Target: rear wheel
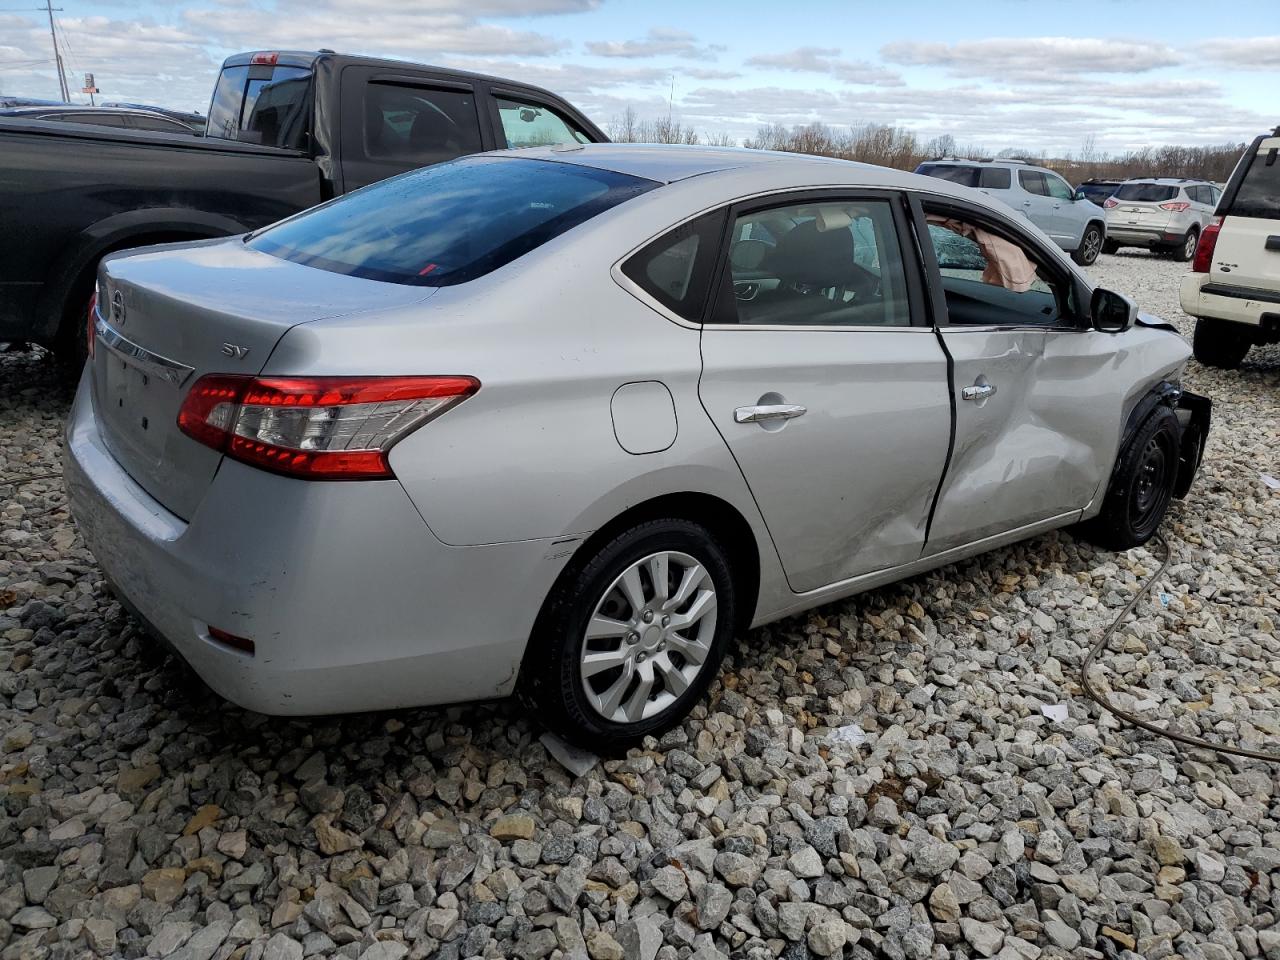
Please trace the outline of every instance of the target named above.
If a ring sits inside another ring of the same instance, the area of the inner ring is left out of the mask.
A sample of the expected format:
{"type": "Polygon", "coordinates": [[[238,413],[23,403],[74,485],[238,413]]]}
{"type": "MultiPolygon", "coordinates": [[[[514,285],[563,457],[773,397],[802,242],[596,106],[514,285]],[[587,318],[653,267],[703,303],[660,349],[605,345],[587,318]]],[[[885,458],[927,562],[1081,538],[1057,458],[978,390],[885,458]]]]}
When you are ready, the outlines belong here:
{"type": "Polygon", "coordinates": [[[725,549],[705,527],[679,518],[647,521],[624,531],[562,575],[540,615],[525,660],[521,686],[545,723],[563,736],[592,749],[610,752],[675,726],[703,696],[715,676],[735,627],[736,596],[725,549]]]}
{"type": "Polygon", "coordinates": [[[1096,261],[1104,245],[1103,235],[1100,227],[1095,224],[1091,224],[1086,227],[1077,249],[1071,255],[1077,264],[1084,266],[1090,266],[1096,261]]]}
{"type": "Polygon", "coordinates": [[[1081,532],[1091,541],[1108,549],[1125,550],[1146,543],[1155,533],[1167,511],[1177,477],[1179,462],[1180,432],[1176,413],[1164,406],[1158,408],[1143,422],[1121,454],[1106,494],[1102,510],[1096,517],[1081,526],[1081,532]]]}
{"type": "Polygon", "coordinates": [[[1101,252],[1108,255],[1113,255],[1120,249],[1120,245],[1116,241],[1108,239],[1103,242],[1101,252]]]}
{"type": "Polygon", "coordinates": [[[1181,242],[1176,247],[1172,248],[1171,253],[1174,259],[1180,262],[1187,262],[1193,259],[1199,239],[1199,232],[1196,228],[1191,228],[1181,242]]]}
{"type": "Polygon", "coordinates": [[[1230,322],[1211,318],[1199,318],[1196,323],[1193,339],[1193,353],[1197,360],[1207,366],[1234,370],[1240,366],[1253,342],[1249,332],[1230,322]]]}

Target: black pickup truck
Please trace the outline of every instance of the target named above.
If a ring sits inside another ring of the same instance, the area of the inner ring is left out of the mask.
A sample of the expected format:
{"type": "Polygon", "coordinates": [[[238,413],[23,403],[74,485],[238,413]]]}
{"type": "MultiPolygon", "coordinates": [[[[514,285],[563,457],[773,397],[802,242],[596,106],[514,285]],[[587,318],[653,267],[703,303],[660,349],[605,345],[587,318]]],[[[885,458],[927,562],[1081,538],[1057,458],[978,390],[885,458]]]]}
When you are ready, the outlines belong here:
{"type": "Polygon", "coordinates": [[[156,243],[233,234],[254,229],[333,197],[401,172],[483,150],[608,139],[571,104],[547,91],[510,80],[401,62],[319,52],[249,52],[226,59],[215,86],[204,137],[85,126],[46,120],[0,120],[0,341],[29,341],[48,345],[74,362],[82,349],[84,324],[98,261],[109,252],[156,243]]]}

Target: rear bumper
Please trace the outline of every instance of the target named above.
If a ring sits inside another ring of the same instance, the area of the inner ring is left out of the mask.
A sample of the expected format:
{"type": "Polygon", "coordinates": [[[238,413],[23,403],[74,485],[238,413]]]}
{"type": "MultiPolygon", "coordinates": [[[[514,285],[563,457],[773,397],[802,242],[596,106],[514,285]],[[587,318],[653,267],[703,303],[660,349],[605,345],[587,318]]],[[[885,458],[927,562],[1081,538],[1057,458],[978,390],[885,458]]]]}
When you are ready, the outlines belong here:
{"type": "Polygon", "coordinates": [[[1183,311],[1192,316],[1219,319],[1258,328],[1270,334],[1280,336],[1280,292],[1258,291],[1254,293],[1213,282],[1207,273],[1192,273],[1183,277],[1179,289],[1180,304],[1183,311]]]}
{"type": "Polygon", "coordinates": [[[1185,237],[1185,232],[1180,233],[1153,227],[1140,227],[1122,226],[1107,224],[1107,239],[1122,244],[1147,246],[1162,245],[1178,242],[1185,237]]]}
{"type": "Polygon", "coordinates": [[[64,466],[74,518],[104,572],[133,609],[167,640],[218,694],[246,708],[271,715],[328,714],[492,698],[512,692],[535,616],[566,559],[547,559],[551,541],[535,540],[475,547],[448,547],[433,536],[398,482],[304,482],[276,476],[225,460],[189,524],[169,513],[126,474],[101,442],[87,380],[82,381],[66,430],[64,466]],[[210,638],[209,626],[255,642],[252,656],[210,638]]]}

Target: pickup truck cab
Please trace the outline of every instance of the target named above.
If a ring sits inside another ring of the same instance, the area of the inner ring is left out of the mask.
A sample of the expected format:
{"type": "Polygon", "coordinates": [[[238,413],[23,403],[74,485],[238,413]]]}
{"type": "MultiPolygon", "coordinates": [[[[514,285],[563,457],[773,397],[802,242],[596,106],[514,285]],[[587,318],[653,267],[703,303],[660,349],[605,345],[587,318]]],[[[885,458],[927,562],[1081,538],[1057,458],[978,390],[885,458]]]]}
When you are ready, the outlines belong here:
{"type": "Polygon", "coordinates": [[[319,52],[249,52],[227,58],[216,81],[204,137],[18,119],[0,120],[0,201],[8,227],[0,233],[0,340],[26,340],[50,346],[74,362],[83,358],[84,328],[98,262],[108,253],[157,243],[223,236],[256,229],[336,196],[405,171],[481,151],[571,142],[604,142],[607,137],[572,105],[549,91],[511,80],[416,64],[319,52]]]}
{"type": "Polygon", "coordinates": [[[1193,341],[1195,357],[1204,364],[1232,370],[1241,364],[1251,346],[1280,343],[1280,126],[1269,135],[1257,136],[1238,163],[1219,202],[1215,216],[1200,236],[1191,271],[1180,283],[1180,304],[1186,313],[1197,318],[1193,341]]]}

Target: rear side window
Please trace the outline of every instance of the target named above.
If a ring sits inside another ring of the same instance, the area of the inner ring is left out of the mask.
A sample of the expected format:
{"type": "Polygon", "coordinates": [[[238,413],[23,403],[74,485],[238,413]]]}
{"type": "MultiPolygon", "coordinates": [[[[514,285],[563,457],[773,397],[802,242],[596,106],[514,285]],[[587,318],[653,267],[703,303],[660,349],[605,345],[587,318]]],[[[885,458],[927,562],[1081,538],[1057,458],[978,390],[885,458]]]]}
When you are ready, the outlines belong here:
{"type": "Polygon", "coordinates": [[[409,285],[444,286],[465,282],[493,271],[610,208],[657,186],[656,182],[584,166],[518,158],[471,157],[416,170],[347,195],[250,236],[249,247],[291,261],[337,273],[409,285]]]}
{"type": "Polygon", "coordinates": [[[1038,171],[1019,171],[1019,182],[1023,189],[1029,193],[1045,196],[1049,196],[1049,189],[1044,174],[1038,171]]]}
{"type": "Polygon", "coordinates": [[[426,166],[483,150],[474,98],[471,92],[397,85],[385,83],[371,83],[366,88],[364,106],[364,153],[370,159],[426,166]]]}
{"type": "Polygon", "coordinates": [[[1008,168],[994,167],[980,168],[980,173],[978,187],[988,189],[1011,189],[1011,174],[1008,168]]]}
{"type": "Polygon", "coordinates": [[[499,97],[496,100],[507,146],[513,149],[569,143],[591,143],[591,138],[553,109],[530,101],[499,97]]]}
{"type": "Polygon", "coordinates": [[[1280,160],[1275,149],[1259,153],[1253,157],[1230,207],[1229,214],[1242,217],[1279,219],[1280,215],[1280,160]]]}
{"type": "Polygon", "coordinates": [[[979,168],[972,166],[968,166],[953,164],[922,164],[917,168],[916,173],[929,176],[970,187],[977,187],[979,180],[979,168]]]}
{"type": "Polygon", "coordinates": [[[1168,201],[1173,199],[1177,196],[1178,188],[1173,186],[1145,183],[1128,183],[1121,185],[1114,195],[1117,200],[1125,201],[1157,203],[1168,201]]]}
{"type": "Polygon", "coordinates": [[[714,270],[725,214],[717,210],[678,227],[652,242],[629,259],[621,268],[624,274],[665,307],[688,321],[697,322],[701,320],[714,270]]]}

